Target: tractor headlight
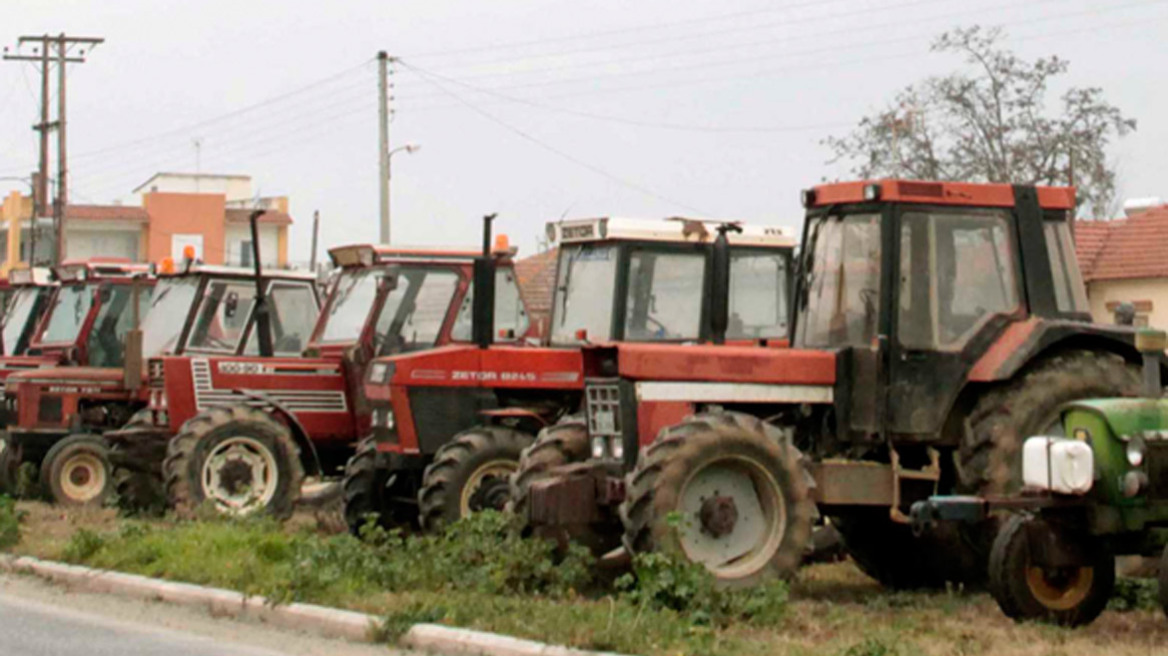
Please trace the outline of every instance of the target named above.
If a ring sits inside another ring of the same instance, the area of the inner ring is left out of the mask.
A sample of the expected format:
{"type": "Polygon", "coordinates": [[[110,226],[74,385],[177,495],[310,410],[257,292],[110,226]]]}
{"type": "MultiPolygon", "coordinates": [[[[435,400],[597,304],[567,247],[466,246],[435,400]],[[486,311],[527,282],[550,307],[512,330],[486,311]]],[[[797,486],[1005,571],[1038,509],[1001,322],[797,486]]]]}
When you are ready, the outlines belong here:
{"type": "Polygon", "coordinates": [[[619,436],[612,438],[610,446],[611,455],[616,459],[620,460],[623,459],[624,451],[623,447],[624,447],[622,438],[619,436]]]}
{"type": "Polygon", "coordinates": [[[607,439],[602,436],[595,436],[591,438],[591,454],[593,459],[603,459],[607,454],[607,439]]]}
{"type": "Polygon", "coordinates": [[[1132,467],[1140,467],[1144,462],[1146,450],[1146,444],[1143,438],[1139,436],[1133,436],[1128,442],[1126,448],[1126,456],[1127,460],[1132,467]]]}
{"type": "Polygon", "coordinates": [[[372,410],[371,417],[371,422],[374,427],[389,429],[394,428],[395,422],[392,408],[376,408],[372,410]]]}

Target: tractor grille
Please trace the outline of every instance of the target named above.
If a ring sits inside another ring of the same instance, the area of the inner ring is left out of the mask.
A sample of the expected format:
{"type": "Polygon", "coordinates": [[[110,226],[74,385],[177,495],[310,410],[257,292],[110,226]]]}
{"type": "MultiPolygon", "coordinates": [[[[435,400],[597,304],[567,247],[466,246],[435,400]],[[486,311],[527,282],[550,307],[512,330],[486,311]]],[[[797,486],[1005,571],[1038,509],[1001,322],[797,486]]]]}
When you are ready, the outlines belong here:
{"type": "Polygon", "coordinates": [[[599,436],[614,437],[622,435],[621,416],[620,389],[616,382],[602,381],[593,382],[589,381],[585,387],[586,412],[588,428],[590,436],[599,436]]]}

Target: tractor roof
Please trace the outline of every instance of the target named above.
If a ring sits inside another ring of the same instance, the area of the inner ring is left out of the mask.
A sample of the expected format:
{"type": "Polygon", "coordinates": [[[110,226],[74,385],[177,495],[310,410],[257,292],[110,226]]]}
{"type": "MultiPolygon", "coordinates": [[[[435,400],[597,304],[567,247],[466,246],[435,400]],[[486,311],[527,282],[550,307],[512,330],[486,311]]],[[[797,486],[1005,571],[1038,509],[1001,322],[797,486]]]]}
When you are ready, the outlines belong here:
{"type": "Polygon", "coordinates": [[[52,269],[58,280],[65,282],[72,282],[103,278],[125,277],[141,274],[149,273],[149,265],[134,263],[125,258],[112,258],[96,257],[83,260],[73,259],[64,261],[52,269]]]}
{"type": "MultiPolygon", "coordinates": [[[[386,264],[408,262],[469,262],[481,255],[482,251],[478,249],[376,245],[366,244],[355,244],[335,247],[328,251],[333,261],[338,266],[371,266],[375,264],[386,264]]],[[[518,250],[508,246],[506,236],[500,235],[491,253],[500,258],[511,258],[518,250]]]]}
{"type": "Polygon", "coordinates": [[[795,248],[797,240],[780,227],[743,225],[731,221],[694,219],[677,217],[660,220],[613,217],[596,218],[566,220],[547,223],[547,234],[550,241],[566,244],[608,241],[643,241],[689,243],[712,243],[716,235],[718,226],[732,223],[740,227],[741,233],[728,232],[729,242],[734,245],[750,245],[795,248]]]}
{"type": "MultiPolygon", "coordinates": [[[[1015,207],[1014,186],[1009,184],[946,182],[886,179],[823,184],[804,191],[803,202],[805,207],[822,207],[835,204],[869,202],[874,201],[981,207],[1015,207]]],[[[1044,209],[1066,210],[1074,208],[1075,192],[1074,187],[1036,187],[1039,204],[1044,209]]]]}
{"type": "MultiPolygon", "coordinates": [[[[158,272],[159,278],[182,277],[186,275],[201,274],[253,278],[255,273],[253,267],[244,267],[202,264],[195,262],[189,268],[181,267],[176,267],[174,271],[158,272]]],[[[316,276],[312,272],[264,268],[263,277],[269,279],[283,279],[301,281],[316,281],[316,276]]]]}
{"type": "Polygon", "coordinates": [[[27,285],[31,286],[35,285],[44,286],[52,283],[50,270],[44,267],[36,267],[32,268],[14,268],[9,271],[8,282],[12,286],[27,285]]]}

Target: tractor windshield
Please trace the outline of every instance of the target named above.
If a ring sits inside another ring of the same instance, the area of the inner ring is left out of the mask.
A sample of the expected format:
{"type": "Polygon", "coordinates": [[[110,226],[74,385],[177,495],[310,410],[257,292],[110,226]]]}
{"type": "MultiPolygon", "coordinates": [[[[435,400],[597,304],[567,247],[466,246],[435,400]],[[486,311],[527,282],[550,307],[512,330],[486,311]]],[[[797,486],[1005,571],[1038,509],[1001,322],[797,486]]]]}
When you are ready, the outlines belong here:
{"type": "Polygon", "coordinates": [[[797,309],[797,331],[794,344],[801,347],[869,346],[877,332],[881,255],[880,214],[866,213],[847,215],[828,215],[809,219],[803,261],[803,275],[797,309]]]}
{"type": "Polygon", "coordinates": [[[80,331],[93,304],[93,289],[83,284],[74,284],[60,287],[49,310],[49,321],[40,338],[41,343],[54,344],[67,344],[75,342],[80,331]]]}
{"type": "Polygon", "coordinates": [[[617,247],[613,245],[582,244],[563,248],[560,255],[554,297],[551,342],[559,344],[574,344],[580,342],[579,335],[582,330],[588,341],[605,341],[611,337],[613,308],[612,297],[615,290],[618,253],[617,247]]]}
{"type": "Polygon", "coordinates": [[[336,283],[324,326],[319,338],[322,343],[352,343],[358,341],[378,292],[378,286],[383,270],[371,268],[345,269],[336,283]]]}
{"type": "Polygon", "coordinates": [[[197,292],[199,281],[197,277],[183,277],[181,278],[166,278],[159,281],[152,296],[149,309],[144,316],[142,325],[143,337],[143,354],[147,357],[153,357],[166,353],[175,353],[181,334],[197,292]]]}
{"type": "Polygon", "coordinates": [[[401,267],[396,286],[387,293],[375,326],[374,349],[379,356],[433,347],[439,337],[458,288],[459,278],[457,273],[447,268],[401,267]]]}
{"type": "Polygon", "coordinates": [[[3,355],[19,355],[21,337],[25,334],[28,323],[33,319],[33,312],[42,289],[31,287],[25,287],[17,290],[8,307],[3,320],[2,337],[3,355]]]}
{"type": "Polygon", "coordinates": [[[753,249],[740,249],[731,251],[729,300],[730,318],[726,335],[727,339],[753,339],[784,338],[788,336],[788,292],[789,284],[787,255],[753,249]]]}
{"type": "Polygon", "coordinates": [[[662,252],[645,248],[635,248],[630,255],[628,291],[625,315],[624,339],[637,341],[660,340],[695,340],[700,338],[706,263],[707,256],[705,251],[662,252]]]}

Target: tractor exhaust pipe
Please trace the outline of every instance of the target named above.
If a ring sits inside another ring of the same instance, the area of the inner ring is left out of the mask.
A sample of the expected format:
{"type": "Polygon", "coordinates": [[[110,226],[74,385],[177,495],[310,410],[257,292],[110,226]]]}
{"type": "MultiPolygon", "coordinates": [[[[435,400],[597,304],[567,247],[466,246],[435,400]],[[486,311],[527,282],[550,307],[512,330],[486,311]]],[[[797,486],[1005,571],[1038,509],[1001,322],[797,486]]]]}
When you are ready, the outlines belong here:
{"type": "Polygon", "coordinates": [[[475,344],[482,349],[486,349],[493,343],[494,335],[495,260],[491,253],[492,231],[492,223],[497,215],[493,213],[483,217],[483,231],[482,254],[474,261],[473,281],[472,332],[475,344]]]}
{"type": "Polygon", "coordinates": [[[712,284],[710,317],[712,342],[719,345],[724,343],[729,323],[729,300],[731,259],[727,232],[742,233],[742,227],[736,223],[724,223],[717,227],[717,236],[713,244],[712,261],[712,284]]]}
{"type": "Polygon", "coordinates": [[[249,215],[249,220],[252,243],[252,254],[256,288],[255,299],[255,323],[259,352],[262,357],[271,357],[273,353],[273,345],[269,309],[265,292],[265,283],[262,273],[261,252],[259,238],[258,219],[264,214],[266,210],[255,210],[249,215]]]}
{"type": "Polygon", "coordinates": [[[123,363],[123,385],[127,390],[136,391],[141,388],[143,371],[143,335],[141,327],[140,307],[141,293],[141,274],[135,274],[131,280],[132,328],[126,333],[123,363]]]}
{"type": "Polygon", "coordinates": [[[1149,329],[1142,329],[1137,332],[1135,340],[1136,349],[1142,354],[1143,366],[1143,392],[1146,397],[1152,399],[1160,399],[1163,395],[1163,390],[1161,370],[1161,360],[1165,349],[1168,344],[1168,335],[1164,331],[1149,329]]]}

